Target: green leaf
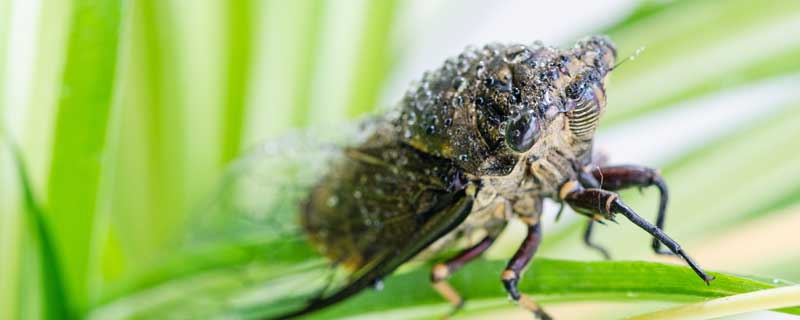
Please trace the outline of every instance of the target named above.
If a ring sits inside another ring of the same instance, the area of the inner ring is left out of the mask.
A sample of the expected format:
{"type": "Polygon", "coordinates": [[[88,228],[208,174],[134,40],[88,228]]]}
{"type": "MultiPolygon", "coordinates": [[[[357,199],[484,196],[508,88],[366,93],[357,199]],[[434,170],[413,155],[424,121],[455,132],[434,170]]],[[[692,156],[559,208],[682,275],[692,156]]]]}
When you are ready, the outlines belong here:
{"type": "Polygon", "coordinates": [[[20,150],[14,145],[9,145],[15,163],[23,198],[25,223],[37,246],[38,262],[42,292],[41,303],[43,307],[43,319],[69,319],[75,317],[75,308],[70,305],[62,275],[62,268],[54,241],[43,210],[34,197],[33,190],[20,150]]]}
{"type": "MultiPolygon", "coordinates": [[[[648,262],[615,261],[603,262],[586,262],[555,260],[537,258],[520,284],[521,290],[544,302],[563,301],[651,301],[690,302],[771,288],[789,283],[781,281],[770,282],[718,273],[712,273],[716,278],[709,287],[687,267],[648,262]]],[[[157,318],[184,309],[198,301],[234,301],[238,295],[258,296],[261,291],[274,292],[275,288],[259,286],[257,281],[238,273],[255,274],[244,267],[240,268],[223,264],[216,265],[216,269],[195,270],[195,275],[185,274],[179,277],[180,282],[162,283],[163,290],[157,286],[138,292],[131,292],[110,304],[96,308],[98,317],[126,317],[146,315],[157,318]],[[182,295],[190,295],[192,300],[181,299],[182,295]]],[[[369,290],[315,315],[321,318],[332,318],[376,312],[388,312],[418,305],[436,305],[434,312],[444,313],[449,308],[444,301],[429,285],[430,265],[426,264],[409,272],[394,275],[385,279],[385,290],[378,292],[369,290]]],[[[505,262],[481,259],[466,266],[449,280],[470,301],[504,298],[505,293],[499,280],[499,273],[505,268],[505,262]]],[[[263,303],[254,300],[245,305],[239,304],[216,310],[224,314],[251,317],[262,313],[263,303]]],[[[800,314],[800,308],[781,310],[793,314],[800,314]]],[[[224,260],[232,261],[229,254],[224,260]]]]}
{"type": "Polygon", "coordinates": [[[75,304],[82,305],[87,302],[87,292],[88,266],[100,175],[105,154],[107,130],[114,97],[117,62],[123,5],[122,1],[83,0],[74,2],[71,7],[72,17],[66,57],[54,134],[52,158],[48,188],[49,223],[52,227],[54,246],[61,255],[68,295],[75,304]]]}
{"type": "Polygon", "coordinates": [[[669,309],[642,315],[630,319],[632,320],[683,319],[705,319],[716,318],[749,312],[786,307],[792,307],[797,306],[800,301],[800,286],[795,285],[787,287],[764,290],[736,295],[724,298],[718,299],[680,306],[669,309]]]}
{"type": "Polygon", "coordinates": [[[389,35],[396,14],[397,0],[369,2],[365,18],[367,19],[363,28],[364,32],[361,41],[361,48],[357,58],[358,63],[356,69],[355,78],[351,86],[352,90],[347,112],[349,116],[353,117],[375,109],[382,85],[388,74],[391,58],[389,35]]]}
{"type": "Polygon", "coordinates": [[[250,0],[232,1],[227,7],[227,20],[228,34],[227,41],[229,45],[227,61],[227,85],[226,98],[223,117],[221,163],[224,164],[233,159],[239,154],[244,127],[244,119],[246,112],[246,100],[252,57],[252,45],[255,22],[253,10],[255,4],[250,0]]]}
{"type": "MultiPolygon", "coordinates": [[[[522,292],[528,293],[541,301],[654,301],[688,302],[777,287],[772,284],[726,274],[712,273],[716,278],[709,287],[686,267],[647,262],[614,261],[592,262],[567,261],[538,258],[532,263],[519,287],[522,292]]],[[[406,306],[433,304],[443,304],[442,300],[434,290],[428,286],[429,268],[423,267],[408,273],[387,278],[384,292],[367,291],[340,305],[319,313],[319,318],[338,317],[382,310],[400,309],[406,306]]],[[[503,298],[505,294],[499,279],[499,274],[505,267],[505,261],[489,261],[483,260],[466,266],[452,277],[450,281],[467,299],[503,298]]],[[[800,307],[782,311],[793,314],[800,314],[800,307]]]]}
{"type": "MultiPolygon", "coordinates": [[[[6,101],[6,76],[5,78],[7,61],[6,57],[8,53],[7,46],[9,35],[10,23],[7,21],[10,21],[9,17],[11,16],[10,11],[11,6],[9,1],[2,1],[0,4],[0,21],[4,21],[4,23],[0,23],[0,76],[0,88],[0,101],[6,101]]],[[[0,105],[0,128],[4,128],[5,124],[4,116],[5,102],[0,105]]]]}
{"type": "Polygon", "coordinates": [[[292,105],[293,107],[291,124],[295,127],[301,128],[306,127],[310,124],[311,97],[313,96],[313,80],[317,58],[315,54],[318,50],[323,19],[323,3],[318,1],[308,1],[307,5],[301,13],[301,19],[305,21],[302,28],[294,29],[296,47],[298,54],[294,72],[296,74],[292,105]]]}
{"type": "Polygon", "coordinates": [[[258,119],[258,122],[250,121],[246,124],[248,128],[244,143],[246,147],[254,142],[276,135],[288,129],[309,124],[311,100],[316,61],[314,54],[318,46],[318,36],[322,30],[324,2],[316,1],[303,0],[290,2],[278,1],[263,1],[256,7],[263,12],[260,17],[262,36],[256,44],[260,45],[257,49],[254,63],[262,75],[253,81],[252,86],[254,95],[249,101],[248,120],[258,119]]]}
{"type": "Polygon", "coordinates": [[[800,41],[784,37],[784,33],[775,31],[791,32],[800,30],[799,15],[800,3],[791,0],[779,1],[770,6],[755,6],[747,0],[728,1],[676,1],[661,5],[648,2],[626,19],[605,31],[618,45],[618,58],[623,59],[641,47],[647,48],[641,56],[615,70],[609,88],[609,107],[603,121],[604,128],[648,113],[666,108],[676,103],[715,92],[778,76],[797,72],[800,68],[800,62],[794,58],[800,50],[800,41]]]}

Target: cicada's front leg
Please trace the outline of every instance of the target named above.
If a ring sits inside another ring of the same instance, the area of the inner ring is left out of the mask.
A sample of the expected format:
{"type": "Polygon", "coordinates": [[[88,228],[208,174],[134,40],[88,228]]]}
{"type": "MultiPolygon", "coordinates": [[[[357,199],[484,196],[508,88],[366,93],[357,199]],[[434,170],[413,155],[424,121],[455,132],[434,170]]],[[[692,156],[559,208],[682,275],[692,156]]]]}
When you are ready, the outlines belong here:
{"type": "MultiPolygon", "coordinates": [[[[583,236],[583,241],[586,246],[596,251],[602,255],[604,259],[609,260],[612,258],[608,250],[604,247],[595,243],[592,239],[593,228],[596,222],[603,222],[593,219],[589,219],[587,223],[583,236]]],[[[581,184],[591,188],[600,188],[601,186],[600,182],[593,176],[591,172],[586,171],[582,171],[578,179],[581,184]]],[[[562,202],[562,209],[564,204],[562,202]]]]}
{"type": "Polygon", "coordinates": [[[552,319],[543,309],[528,296],[519,292],[518,283],[523,271],[533,257],[541,241],[541,225],[538,220],[530,219],[522,219],[528,226],[528,231],[525,239],[507,265],[506,270],[501,274],[501,279],[506,290],[510,297],[525,309],[531,311],[534,315],[543,320],[548,320],[552,319]]]}
{"type": "Polygon", "coordinates": [[[705,273],[691,257],[683,250],[679,244],[665,233],[658,227],[645,220],[624,203],[616,193],[606,190],[594,188],[585,189],[576,181],[571,181],[563,185],[559,195],[562,200],[567,202],[575,211],[586,213],[598,220],[603,218],[614,221],[614,214],[621,214],[635,224],[649,233],[656,239],[661,242],[675,254],[681,257],[695,272],[699,276],[708,284],[715,278],[705,273]]]}
{"type": "Polygon", "coordinates": [[[584,244],[588,247],[595,250],[601,254],[605,260],[611,260],[611,256],[606,248],[593,242],[591,238],[595,221],[596,220],[589,220],[586,227],[584,231],[583,240],[584,244]]]}
{"type": "MultiPolygon", "coordinates": [[[[598,187],[605,190],[616,191],[635,187],[642,188],[656,186],[660,193],[659,205],[655,225],[660,229],[664,229],[666,210],[668,199],[668,187],[658,171],[658,170],[646,167],[633,165],[621,165],[596,168],[591,171],[591,176],[595,178],[599,183],[598,187]]],[[[654,238],[651,244],[653,251],[658,254],[673,255],[671,251],[664,250],[661,246],[661,242],[654,238]]]]}

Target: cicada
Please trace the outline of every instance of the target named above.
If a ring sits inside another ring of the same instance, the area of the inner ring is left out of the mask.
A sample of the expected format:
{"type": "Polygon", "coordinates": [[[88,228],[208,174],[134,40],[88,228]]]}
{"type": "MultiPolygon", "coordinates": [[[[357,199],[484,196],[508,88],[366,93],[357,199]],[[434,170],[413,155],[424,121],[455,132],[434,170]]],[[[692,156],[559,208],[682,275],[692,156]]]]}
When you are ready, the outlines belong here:
{"type": "Polygon", "coordinates": [[[570,48],[561,49],[541,44],[495,44],[468,49],[422,77],[389,113],[364,121],[357,138],[346,135],[334,142],[309,143],[305,140],[287,141],[265,148],[234,165],[217,204],[220,213],[211,224],[223,225],[236,236],[259,245],[267,272],[259,277],[261,292],[254,314],[270,318],[291,318],[313,313],[373,286],[409,260],[431,257],[445,249],[460,248],[461,252],[433,266],[430,278],[434,288],[457,310],[465,300],[446,279],[489,248],[510,220],[517,219],[525,224],[528,232],[504,270],[496,270],[499,281],[512,300],[542,319],[550,316],[517,286],[542,239],[541,217],[544,199],[552,199],[589,218],[584,241],[607,257],[607,251],[591,242],[592,223],[625,217],[653,236],[652,248],[658,253],[678,255],[707,283],[712,280],[675,241],[662,231],[667,200],[667,186],[657,170],[637,165],[607,166],[593,151],[594,134],[607,104],[605,84],[616,63],[616,48],[608,38],[597,36],[583,39],[570,48]],[[627,206],[616,192],[621,189],[653,186],[662,192],[656,223],[648,222],[627,206]]]}

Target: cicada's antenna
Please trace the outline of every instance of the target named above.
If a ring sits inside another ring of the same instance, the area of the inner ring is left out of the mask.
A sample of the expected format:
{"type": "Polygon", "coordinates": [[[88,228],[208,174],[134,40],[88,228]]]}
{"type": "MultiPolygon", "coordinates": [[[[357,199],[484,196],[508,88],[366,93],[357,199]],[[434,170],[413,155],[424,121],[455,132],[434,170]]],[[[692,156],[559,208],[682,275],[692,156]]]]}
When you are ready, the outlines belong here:
{"type": "Polygon", "coordinates": [[[623,64],[628,61],[632,61],[636,59],[638,57],[644,52],[645,48],[644,45],[636,50],[634,54],[629,56],[616,64],[612,67],[610,71],[612,71],[616,69],[623,64]]]}

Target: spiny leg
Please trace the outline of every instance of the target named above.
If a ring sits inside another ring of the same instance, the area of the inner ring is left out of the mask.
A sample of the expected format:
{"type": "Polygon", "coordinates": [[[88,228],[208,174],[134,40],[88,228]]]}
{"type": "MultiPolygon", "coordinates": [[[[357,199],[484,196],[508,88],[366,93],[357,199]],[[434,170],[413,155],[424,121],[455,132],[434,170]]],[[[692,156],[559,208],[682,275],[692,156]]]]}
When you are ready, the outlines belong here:
{"type": "Polygon", "coordinates": [[[529,222],[527,236],[507,265],[506,270],[501,274],[501,279],[507,292],[513,300],[517,302],[520,306],[529,311],[539,318],[545,320],[553,319],[528,296],[520,293],[518,288],[518,284],[522,271],[529,263],[536,251],[541,241],[541,224],[537,221],[531,225],[529,222]]]}
{"type": "Polygon", "coordinates": [[[649,233],[656,239],[661,242],[675,254],[681,257],[695,272],[699,276],[708,284],[715,278],[710,276],[704,272],[690,256],[681,248],[679,244],[667,235],[659,228],[642,218],[620,200],[618,195],[612,192],[600,189],[584,189],[578,185],[568,183],[565,187],[570,188],[567,190],[562,189],[563,199],[577,210],[583,211],[598,212],[604,215],[606,219],[613,220],[613,215],[617,213],[621,214],[627,218],[632,222],[649,233]]]}
{"type": "Polygon", "coordinates": [[[496,239],[496,235],[488,235],[477,244],[469,248],[462,251],[452,258],[444,262],[434,265],[431,271],[431,280],[433,288],[444,298],[450,302],[453,306],[452,314],[456,312],[462,308],[464,303],[463,299],[458,293],[446,280],[450,276],[467,263],[478,257],[490,247],[496,239]]]}
{"type": "Polygon", "coordinates": [[[591,239],[592,232],[595,221],[593,220],[589,220],[586,227],[583,237],[584,244],[589,247],[599,252],[603,256],[605,260],[611,260],[611,257],[608,251],[604,247],[594,243],[591,239]]]}
{"type": "MultiPolygon", "coordinates": [[[[668,189],[658,170],[646,167],[633,165],[621,165],[617,166],[600,167],[592,171],[592,176],[599,181],[600,186],[591,186],[606,190],[615,191],[635,187],[643,188],[652,186],[656,186],[660,193],[660,197],[658,211],[655,225],[662,230],[664,229],[665,217],[668,198],[668,189]]],[[[664,250],[661,246],[661,242],[655,238],[651,241],[651,247],[656,254],[673,255],[671,251],[664,250]]]]}

